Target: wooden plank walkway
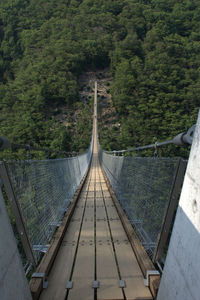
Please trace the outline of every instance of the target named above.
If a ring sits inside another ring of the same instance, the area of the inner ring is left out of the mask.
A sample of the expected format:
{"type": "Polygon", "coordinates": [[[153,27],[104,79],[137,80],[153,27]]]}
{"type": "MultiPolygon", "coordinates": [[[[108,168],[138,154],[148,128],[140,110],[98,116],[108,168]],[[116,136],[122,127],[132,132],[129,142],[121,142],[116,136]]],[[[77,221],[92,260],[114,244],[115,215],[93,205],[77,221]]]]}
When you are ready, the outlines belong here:
{"type": "Polygon", "coordinates": [[[89,173],[79,199],[74,213],[59,250],[48,278],[49,283],[48,288],[43,290],[40,299],[45,300],[103,300],[114,299],[118,300],[125,299],[139,299],[143,300],[148,299],[153,299],[151,294],[149,288],[144,286],[142,273],[138,264],[136,258],[123,227],[109,192],[101,169],[99,163],[98,156],[97,133],[97,115],[96,106],[97,85],[95,85],[94,122],[94,141],[92,161],[89,173]],[[72,283],[72,288],[66,288],[69,283],[72,283]],[[125,285],[121,287],[120,286],[124,281],[125,285]]]}

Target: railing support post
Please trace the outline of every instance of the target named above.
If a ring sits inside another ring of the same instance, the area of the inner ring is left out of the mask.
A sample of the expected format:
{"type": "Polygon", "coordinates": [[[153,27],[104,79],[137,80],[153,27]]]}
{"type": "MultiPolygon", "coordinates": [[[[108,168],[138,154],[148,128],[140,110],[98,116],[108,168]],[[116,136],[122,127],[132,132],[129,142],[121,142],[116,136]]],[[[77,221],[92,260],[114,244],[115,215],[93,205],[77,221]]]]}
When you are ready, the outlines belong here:
{"type": "Polygon", "coordinates": [[[17,228],[27,259],[35,266],[37,265],[37,261],[33,251],[32,246],[27,233],[24,220],[23,217],[22,212],[14,192],[6,165],[3,161],[0,164],[0,175],[2,179],[8,199],[10,203],[12,212],[14,216],[17,228]]]}
{"type": "Polygon", "coordinates": [[[187,164],[187,162],[180,158],[177,167],[175,177],[171,191],[168,203],[163,220],[162,226],[158,239],[157,245],[155,249],[153,259],[153,263],[155,263],[161,259],[163,254],[164,249],[170,232],[171,226],[176,208],[178,203],[179,197],[180,192],[183,181],[184,176],[187,164]]]}

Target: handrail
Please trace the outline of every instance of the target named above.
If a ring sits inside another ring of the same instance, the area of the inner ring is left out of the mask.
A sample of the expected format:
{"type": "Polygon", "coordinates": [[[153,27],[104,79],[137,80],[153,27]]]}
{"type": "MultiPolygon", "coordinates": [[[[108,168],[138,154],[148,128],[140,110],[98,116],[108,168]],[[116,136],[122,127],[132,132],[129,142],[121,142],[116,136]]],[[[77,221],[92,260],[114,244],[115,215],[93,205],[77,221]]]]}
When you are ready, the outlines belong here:
{"type": "Polygon", "coordinates": [[[194,125],[188,129],[188,131],[181,133],[177,135],[172,139],[167,141],[160,142],[156,142],[153,144],[146,145],[128,149],[126,150],[120,150],[106,151],[104,150],[105,153],[110,154],[115,154],[117,153],[122,154],[124,153],[136,151],[149,149],[151,148],[155,148],[156,151],[157,147],[163,146],[165,145],[174,144],[179,146],[184,145],[191,145],[192,143],[194,133],[196,125],[196,124],[194,125]]]}

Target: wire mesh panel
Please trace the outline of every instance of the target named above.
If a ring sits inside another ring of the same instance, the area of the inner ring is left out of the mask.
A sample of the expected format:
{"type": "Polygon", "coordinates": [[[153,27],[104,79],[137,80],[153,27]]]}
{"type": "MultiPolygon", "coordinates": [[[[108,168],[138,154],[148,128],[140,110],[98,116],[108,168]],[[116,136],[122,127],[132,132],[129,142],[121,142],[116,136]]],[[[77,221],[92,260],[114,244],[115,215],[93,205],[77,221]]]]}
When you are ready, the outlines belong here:
{"type": "Polygon", "coordinates": [[[161,230],[165,210],[168,202],[175,177],[177,167],[179,162],[179,158],[137,157],[127,157],[111,155],[100,150],[100,160],[104,170],[121,205],[130,221],[134,227],[143,245],[151,258],[157,243],[158,236],[161,230]]]}
{"type": "Polygon", "coordinates": [[[81,174],[81,177],[83,177],[85,173],[85,172],[88,167],[91,157],[92,150],[93,144],[93,134],[92,137],[89,150],[83,154],[78,156],[79,165],[81,174]]]}
{"type": "Polygon", "coordinates": [[[41,251],[45,251],[52,236],[56,228],[59,224],[71,201],[75,192],[81,181],[87,169],[91,156],[91,146],[89,151],[79,156],[70,158],[38,161],[31,160],[23,161],[13,161],[5,163],[8,174],[17,200],[21,209],[25,223],[27,232],[33,248],[38,259],[41,251]]]}

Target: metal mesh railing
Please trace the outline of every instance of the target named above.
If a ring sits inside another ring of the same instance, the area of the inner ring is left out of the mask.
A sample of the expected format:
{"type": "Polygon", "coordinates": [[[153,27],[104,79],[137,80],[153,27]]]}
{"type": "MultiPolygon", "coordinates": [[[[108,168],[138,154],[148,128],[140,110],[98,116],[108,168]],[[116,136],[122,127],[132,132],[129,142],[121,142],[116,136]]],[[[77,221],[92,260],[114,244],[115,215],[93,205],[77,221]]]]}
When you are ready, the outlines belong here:
{"type": "Polygon", "coordinates": [[[134,227],[143,245],[151,258],[152,258],[157,242],[158,237],[161,230],[165,210],[170,197],[171,191],[179,161],[179,158],[138,157],[118,156],[108,154],[101,150],[100,151],[100,161],[104,170],[121,205],[130,221],[134,227]]]}
{"type": "Polygon", "coordinates": [[[87,152],[81,155],[74,157],[62,159],[48,160],[37,160],[15,161],[5,162],[6,169],[16,198],[20,206],[28,235],[37,259],[38,260],[40,256],[40,252],[44,252],[47,250],[49,242],[56,228],[59,224],[72,199],[74,194],[82,179],[86,171],[90,161],[92,152],[92,141],[91,146],[87,152]]]}

